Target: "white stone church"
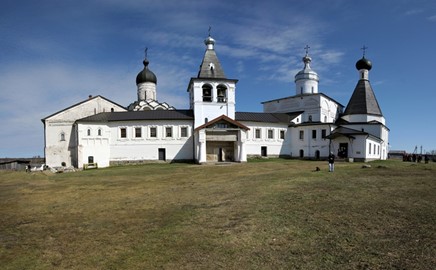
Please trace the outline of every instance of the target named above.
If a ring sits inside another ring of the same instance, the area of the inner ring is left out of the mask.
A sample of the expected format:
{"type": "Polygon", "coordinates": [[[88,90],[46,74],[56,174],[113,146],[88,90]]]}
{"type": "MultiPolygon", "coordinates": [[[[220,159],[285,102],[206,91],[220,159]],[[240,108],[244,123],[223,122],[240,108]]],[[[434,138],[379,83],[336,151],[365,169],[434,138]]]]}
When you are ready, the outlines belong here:
{"type": "Polygon", "coordinates": [[[311,159],[325,159],[331,151],[338,157],[346,160],[365,161],[387,158],[388,148],[388,129],[368,78],[372,63],[364,57],[355,63],[359,76],[355,89],[346,107],[318,90],[319,76],[310,66],[311,60],[307,52],[303,58],[304,68],[295,75],[296,95],[263,102],[263,112],[238,112],[235,105],[236,85],[239,80],[227,78],[214,50],[215,40],[209,36],[205,41],[206,50],[197,76],[190,79],[187,89],[191,108],[181,110],[157,101],[157,77],[148,67],[149,61],[144,59],[144,69],[136,76],[137,92],[137,101],[125,107],[102,96],[95,96],[57,112],[43,119],[45,138],[45,152],[46,164],[52,167],[71,166],[82,168],[90,164],[97,164],[99,168],[117,164],[153,161],[193,161],[197,163],[218,162],[246,162],[248,157],[285,157],[311,159]]]}

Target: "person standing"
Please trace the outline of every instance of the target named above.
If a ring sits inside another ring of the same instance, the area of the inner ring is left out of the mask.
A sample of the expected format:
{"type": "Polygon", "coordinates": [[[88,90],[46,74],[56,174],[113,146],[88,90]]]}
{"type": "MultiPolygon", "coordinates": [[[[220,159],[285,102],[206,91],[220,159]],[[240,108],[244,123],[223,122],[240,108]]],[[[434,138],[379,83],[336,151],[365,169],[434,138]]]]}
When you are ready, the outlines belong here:
{"type": "Polygon", "coordinates": [[[334,170],[334,166],[335,156],[332,151],[331,153],[330,151],[330,155],[328,157],[329,168],[329,172],[333,172],[334,170]]]}

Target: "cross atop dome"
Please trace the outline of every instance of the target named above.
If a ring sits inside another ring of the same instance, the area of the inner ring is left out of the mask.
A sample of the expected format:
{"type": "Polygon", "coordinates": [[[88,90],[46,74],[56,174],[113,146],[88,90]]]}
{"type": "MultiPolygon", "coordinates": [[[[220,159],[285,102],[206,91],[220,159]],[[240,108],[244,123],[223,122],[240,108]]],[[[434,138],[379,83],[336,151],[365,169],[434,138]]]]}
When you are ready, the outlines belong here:
{"type": "Polygon", "coordinates": [[[365,56],[366,50],[369,48],[364,45],[363,46],[361,49],[363,52],[363,59],[365,56]]]}
{"type": "Polygon", "coordinates": [[[306,50],[306,56],[308,56],[308,54],[310,47],[311,46],[307,45],[303,48],[306,50]]]}
{"type": "Polygon", "coordinates": [[[214,48],[215,41],[211,36],[211,26],[209,26],[208,35],[208,36],[204,41],[205,45],[206,45],[208,50],[213,50],[214,48]]]}

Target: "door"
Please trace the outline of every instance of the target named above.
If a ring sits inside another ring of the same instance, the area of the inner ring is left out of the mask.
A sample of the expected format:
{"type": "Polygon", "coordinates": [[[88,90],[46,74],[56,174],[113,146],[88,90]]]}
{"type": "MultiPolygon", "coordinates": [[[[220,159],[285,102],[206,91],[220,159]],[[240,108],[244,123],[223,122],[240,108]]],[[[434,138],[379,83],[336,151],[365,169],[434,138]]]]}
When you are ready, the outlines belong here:
{"type": "Polygon", "coordinates": [[[218,150],[218,161],[221,162],[223,161],[223,149],[220,147],[218,150]]]}
{"type": "Polygon", "coordinates": [[[159,148],[158,151],[158,159],[164,161],[166,160],[166,149],[164,148],[159,148]]]}
{"type": "Polygon", "coordinates": [[[261,149],[261,156],[263,157],[267,157],[267,147],[266,146],[262,146],[261,149]]]}
{"type": "Polygon", "coordinates": [[[348,143],[340,143],[339,146],[338,153],[338,157],[343,158],[347,158],[348,156],[348,143]]]}

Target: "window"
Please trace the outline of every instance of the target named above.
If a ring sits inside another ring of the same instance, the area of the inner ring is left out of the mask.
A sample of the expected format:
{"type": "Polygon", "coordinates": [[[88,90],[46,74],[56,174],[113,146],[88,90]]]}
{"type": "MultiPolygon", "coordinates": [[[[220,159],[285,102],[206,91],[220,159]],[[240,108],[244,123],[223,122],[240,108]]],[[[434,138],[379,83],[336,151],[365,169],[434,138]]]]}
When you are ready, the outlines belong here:
{"type": "Polygon", "coordinates": [[[221,129],[229,128],[229,125],[226,123],[218,123],[214,126],[217,128],[223,128],[221,129]]]}
{"type": "Polygon", "coordinates": [[[261,131],[258,127],[256,130],[255,128],[255,137],[256,139],[260,139],[261,137],[261,131]]]}
{"type": "Polygon", "coordinates": [[[304,140],[304,130],[300,130],[299,134],[299,138],[300,140],[304,140]]]}
{"type": "Polygon", "coordinates": [[[376,144],[374,144],[373,147],[373,153],[376,154],[376,144]]]}
{"type": "Polygon", "coordinates": [[[127,129],[123,127],[124,128],[120,128],[120,138],[127,138],[127,129]]]}
{"type": "Polygon", "coordinates": [[[188,137],[187,131],[188,133],[187,127],[181,127],[181,135],[179,136],[184,137],[188,137]]]}
{"type": "Polygon", "coordinates": [[[369,143],[369,154],[371,154],[371,147],[372,147],[371,143],[369,143]]]}
{"type": "Polygon", "coordinates": [[[217,102],[224,103],[222,102],[226,102],[226,97],[227,87],[223,85],[218,85],[217,90],[217,102]]]}
{"type": "Polygon", "coordinates": [[[88,128],[87,131],[87,136],[91,136],[91,129],[88,128]]]}
{"type": "Polygon", "coordinates": [[[312,139],[316,139],[317,135],[317,131],[316,130],[312,130],[312,139]]]}
{"type": "Polygon", "coordinates": [[[206,102],[212,102],[212,86],[208,84],[204,84],[202,88],[203,92],[203,101],[206,102]]]}
{"type": "Polygon", "coordinates": [[[141,138],[142,136],[142,131],[141,127],[135,127],[135,138],[141,138]]]}
{"type": "Polygon", "coordinates": [[[273,139],[274,137],[274,130],[270,129],[268,131],[268,139],[273,139]]]}
{"type": "Polygon", "coordinates": [[[165,130],[165,135],[168,139],[168,137],[172,137],[172,127],[166,127],[165,130]]]}
{"type": "Polygon", "coordinates": [[[63,131],[60,135],[60,139],[61,141],[65,141],[65,134],[63,131]]]}
{"type": "Polygon", "coordinates": [[[322,129],[322,138],[325,139],[326,137],[326,129],[322,129]]]}
{"type": "Polygon", "coordinates": [[[309,115],[308,120],[310,122],[312,122],[312,115],[309,115]]]}
{"type": "Polygon", "coordinates": [[[102,130],[100,129],[98,129],[98,136],[102,136],[102,130]]]}
{"type": "Polygon", "coordinates": [[[285,139],[285,131],[284,130],[280,130],[280,139],[285,139]]]}
{"type": "Polygon", "coordinates": [[[150,137],[155,138],[157,137],[157,128],[155,127],[150,127],[150,137]]]}

